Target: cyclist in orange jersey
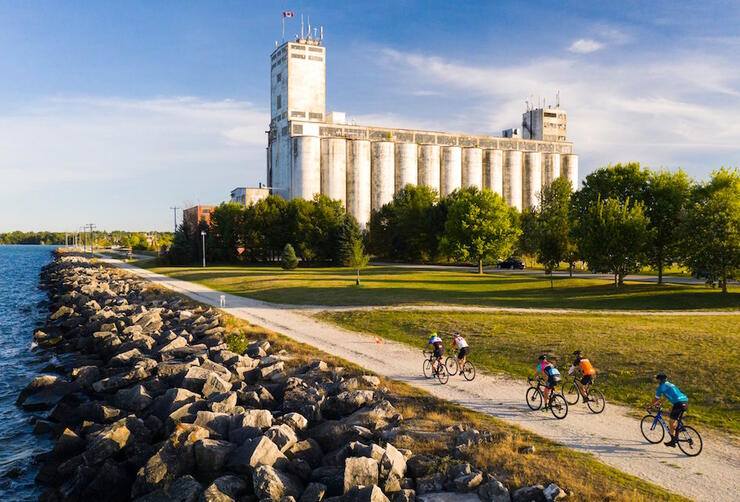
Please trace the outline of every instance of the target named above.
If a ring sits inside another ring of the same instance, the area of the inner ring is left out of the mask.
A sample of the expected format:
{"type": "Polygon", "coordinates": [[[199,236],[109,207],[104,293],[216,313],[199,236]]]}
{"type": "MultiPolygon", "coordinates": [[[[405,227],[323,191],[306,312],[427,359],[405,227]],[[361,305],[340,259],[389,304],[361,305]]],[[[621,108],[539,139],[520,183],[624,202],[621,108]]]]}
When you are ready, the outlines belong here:
{"type": "Polygon", "coordinates": [[[584,402],[588,402],[588,390],[593,381],[596,371],[591,363],[587,358],[583,357],[582,353],[579,349],[573,352],[575,359],[568,372],[568,375],[572,374],[577,368],[581,370],[582,376],[580,382],[575,381],[584,397],[584,402]]]}

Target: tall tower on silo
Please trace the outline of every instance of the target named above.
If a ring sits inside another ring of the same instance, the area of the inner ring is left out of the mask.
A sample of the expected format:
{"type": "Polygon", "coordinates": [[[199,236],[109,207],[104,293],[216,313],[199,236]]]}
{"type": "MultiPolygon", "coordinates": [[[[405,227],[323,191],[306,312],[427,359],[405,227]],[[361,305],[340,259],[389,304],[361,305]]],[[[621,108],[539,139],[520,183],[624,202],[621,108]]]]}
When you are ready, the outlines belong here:
{"type": "Polygon", "coordinates": [[[324,121],[325,112],[326,78],[326,53],[320,38],[316,39],[302,35],[294,41],[284,43],[276,48],[270,57],[271,117],[269,130],[267,168],[267,184],[272,187],[271,192],[287,199],[313,193],[320,192],[320,165],[309,162],[293,163],[294,156],[300,159],[314,158],[299,150],[306,145],[313,145],[318,139],[318,124],[314,127],[301,127],[300,131],[291,131],[291,121],[296,120],[319,123],[324,121]],[[315,137],[316,141],[299,138],[304,136],[315,137]],[[307,168],[311,172],[303,172],[307,168]],[[300,172],[294,172],[297,168],[300,172]]]}

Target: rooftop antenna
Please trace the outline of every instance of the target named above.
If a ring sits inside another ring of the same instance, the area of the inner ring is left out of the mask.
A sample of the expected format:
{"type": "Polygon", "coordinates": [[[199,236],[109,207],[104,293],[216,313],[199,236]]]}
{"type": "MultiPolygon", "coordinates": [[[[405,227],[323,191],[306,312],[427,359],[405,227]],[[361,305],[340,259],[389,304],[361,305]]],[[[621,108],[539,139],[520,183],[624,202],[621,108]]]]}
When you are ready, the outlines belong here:
{"type": "Polygon", "coordinates": [[[324,37],[323,30],[323,26],[320,26],[320,35],[319,42],[323,41],[323,35],[324,37]]]}
{"type": "Polygon", "coordinates": [[[559,90],[557,90],[556,93],[556,108],[559,108],[560,106],[560,99],[559,90]]]}
{"type": "Polygon", "coordinates": [[[304,27],[303,14],[301,14],[301,37],[299,38],[303,39],[304,37],[304,27]]]}
{"type": "Polygon", "coordinates": [[[318,28],[314,27],[314,32],[313,36],[314,40],[317,40],[317,34],[318,28]]]}
{"type": "Polygon", "coordinates": [[[307,39],[310,40],[311,38],[311,30],[310,19],[310,15],[308,18],[308,26],[307,39]]]}

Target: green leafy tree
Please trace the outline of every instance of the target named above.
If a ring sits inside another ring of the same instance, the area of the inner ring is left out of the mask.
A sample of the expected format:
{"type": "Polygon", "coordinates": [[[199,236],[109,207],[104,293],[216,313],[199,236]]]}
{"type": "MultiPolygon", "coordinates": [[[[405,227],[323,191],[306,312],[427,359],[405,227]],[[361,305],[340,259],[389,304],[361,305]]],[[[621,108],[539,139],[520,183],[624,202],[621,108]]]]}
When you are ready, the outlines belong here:
{"type": "Polygon", "coordinates": [[[351,245],[348,263],[349,267],[356,270],[356,284],[360,286],[360,270],[367,266],[369,259],[369,255],[366,254],[361,239],[354,239],[351,244],[351,245]]]}
{"type": "Polygon", "coordinates": [[[571,240],[570,202],[572,191],[570,182],[566,179],[561,177],[552,182],[549,186],[545,187],[540,194],[536,225],[537,241],[537,254],[539,262],[543,265],[546,273],[550,275],[551,287],[553,287],[552,274],[561,262],[565,261],[569,262],[572,276],[572,262],[575,246],[571,240]]]}
{"type": "Polygon", "coordinates": [[[210,214],[210,219],[208,239],[208,247],[211,255],[211,259],[217,262],[235,262],[239,254],[238,250],[242,245],[239,229],[243,227],[244,207],[238,204],[229,202],[223,203],[213,209],[210,214]]]}
{"type": "Polygon", "coordinates": [[[518,224],[521,231],[516,246],[516,252],[524,257],[533,257],[538,253],[539,238],[535,211],[529,209],[525,209],[518,216],[518,224]]]}
{"type": "Polygon", "coordinates": [[[283,269],[287,270],[291,270],[295,269],[298,265],[298,259],[295,252],[294,247],[290,244],[286,244],[282,251],[281,258],[281,265],[283,269]]]}
{"type": "Polygon", "coordinates": [[[254,204],[246,209],[242,230],[242,241],[249,257],[253,260],[273,261],[279,257],[286,243],[290,242],[290,230],[288,222],[288,203],[279,196],[271,195],[254,204]]]}
{"type": "Polygon", "coordinates": [[[652,231],[652,237],[648,250],[648,263],[658,271],[658,284],[662,284],[664,266],[679,260],[680,256],[680,232],[682,217],[691,194],[691,181],[683,171],[674,172],[662,171],[650,173],[650,177],[644,195],[645,211],[650,221],[650,227],[652,231]]]}
{"type": "Polygon", "coordinates": [[[633,203],[628,199],[623,203],[615,199],[598,200],[596,204],[590,207],[586,215],[578,220],[578,248],[593,271],[614,274],[615,288],[623,285],[625,275],[639,270],[640,265],[646,261],[646,250],[651,238],[648,219],[641,203],[633,203]]]}
{"type": "Polygon", "coordinates": [[[685,249],[685,263],[695,275],[705,275],[709,284],[719,283],[723,293],[727,293],[727,281],[740,275],[740,175],[737,169],[730,170],[723,168],[714,172],[711,180],[696,187],[693,192],[683,226],[685,249]]]}
{"type": "Polygon", "coordinates": [[[508,255],[516,242],[520,232],[515,219],[515,210],[509,207],[500,196],[487,189],[479,190],[475,187],[468,187],[456,191],[449,195],[444,235],[441,244],[442,249],[451,256],[461,261],[477,261],[479,273],[482,274],[483,261],[497,260],[508,255]]]}
{"type": "Polygon", "coordinates": [[[192,255],[192,247],[190,241],[190,237],[185,225],[179,225],[177,230],[174,235],[173,242],[169,249],[167,256],[167,261],[173,265],[185,265],[196,261],[192,255]]]}
{"type": "Polygon", "coordinates": [[[572,199],[573,208],[577,217],[585,216],[589,208],[606,199],[612,199],[617,200],[621,203],[625,203],[628,199],[634,202],[643,202],[648,185],[650,174],[649,170],[641,168],[639,163],[633,161],[632,163],[611,165],[597,170],[587,175],[581,188],[573,194],[572,199]]]}

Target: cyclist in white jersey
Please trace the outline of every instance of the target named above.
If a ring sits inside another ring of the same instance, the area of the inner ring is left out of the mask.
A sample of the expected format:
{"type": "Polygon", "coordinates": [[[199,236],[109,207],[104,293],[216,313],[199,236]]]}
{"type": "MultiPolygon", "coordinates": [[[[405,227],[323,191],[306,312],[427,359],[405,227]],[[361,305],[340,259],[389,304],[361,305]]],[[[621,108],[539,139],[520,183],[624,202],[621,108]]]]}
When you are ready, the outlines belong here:
{"type": "Polygon", "coordinates": [[[452,343],[450,347],[451,351],[457,345],[458,351],[457,361],[458,367],[458,371],[462,376],[462,369],[466,360],[466,356],[470,353],[470,348],[464,337],[457,332],[453,332],[453,338],[452,343]]]}

